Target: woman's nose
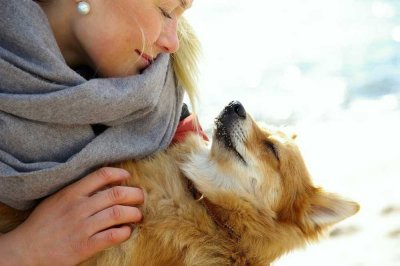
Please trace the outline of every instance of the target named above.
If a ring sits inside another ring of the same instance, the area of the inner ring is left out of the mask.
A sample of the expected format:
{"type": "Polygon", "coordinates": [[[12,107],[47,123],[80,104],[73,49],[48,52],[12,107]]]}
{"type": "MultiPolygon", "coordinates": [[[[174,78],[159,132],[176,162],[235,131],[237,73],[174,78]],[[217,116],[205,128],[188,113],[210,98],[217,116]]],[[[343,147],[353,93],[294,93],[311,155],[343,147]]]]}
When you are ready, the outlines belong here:
{"type": "Polygon", "coordinates": [[[157,41],[157,45],[161,48],[163,52],[168,53],[172,53],[176,52],[179,48],[179,40],[177,34],[177,26],[178,22],[177,19],[173,19],[164,25],[163,31],[162,31],[158,40],[157,41]]]}

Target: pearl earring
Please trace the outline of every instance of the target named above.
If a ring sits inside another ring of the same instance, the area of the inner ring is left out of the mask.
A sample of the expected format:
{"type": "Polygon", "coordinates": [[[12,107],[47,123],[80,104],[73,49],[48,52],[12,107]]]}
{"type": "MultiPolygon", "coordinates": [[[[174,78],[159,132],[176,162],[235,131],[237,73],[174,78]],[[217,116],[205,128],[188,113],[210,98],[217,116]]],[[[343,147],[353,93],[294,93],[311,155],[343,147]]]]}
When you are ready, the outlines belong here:
{"type": "Polygon", "coordinates": [[[84,1],[80,1],[79,3],[78,1],[77,8],[77,12],[82,15],[87,15],[90,11],[90,6],[88,2],[84,1]]]}

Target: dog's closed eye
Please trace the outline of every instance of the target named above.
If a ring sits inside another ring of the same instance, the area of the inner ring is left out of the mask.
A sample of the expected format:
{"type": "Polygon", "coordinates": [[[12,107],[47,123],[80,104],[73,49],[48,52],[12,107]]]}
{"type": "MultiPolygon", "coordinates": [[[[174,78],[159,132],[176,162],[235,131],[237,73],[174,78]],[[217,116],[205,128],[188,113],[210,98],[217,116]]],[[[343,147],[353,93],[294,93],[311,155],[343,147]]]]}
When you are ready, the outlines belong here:
{"type": "Polygon", "coordinates": [[[268,150],[275,156],[278,161],[279,161],[279,153],[277,148],[276,145],[275,146],[272,142],[268,141],[265,141],[265,145],[268,150]]]}

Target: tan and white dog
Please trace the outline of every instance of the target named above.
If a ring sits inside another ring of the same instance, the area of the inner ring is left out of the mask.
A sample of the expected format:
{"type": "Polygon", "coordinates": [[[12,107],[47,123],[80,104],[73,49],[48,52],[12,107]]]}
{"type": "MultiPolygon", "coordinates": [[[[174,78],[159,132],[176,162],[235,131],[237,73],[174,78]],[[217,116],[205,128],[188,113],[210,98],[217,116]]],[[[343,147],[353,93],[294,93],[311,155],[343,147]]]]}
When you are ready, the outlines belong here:
{"type": "MultiPolygon", "coordinates": [[[[313,185],[299,150],[292,136],[288,137],[282,132],[261,127],[250,116],[239,102],[231,102],[217,117],[211,146],[196,134],[189,135],[184,142],[173,145],[165,151],[140,161],[128,161],[115,165],[128,170],[132,176],[127,185],[142,187],[145,192],[145,203],[141,208],[144,218],[136,227],[130,239],[118,246],[107,250],[87,261],[84,265],[212,265],[267,265],[283,254],[314,240],[328,227],[356,213],[359,209],[359,204],[345,200],[334,194],[328,193],[313,185]]],[[[14,218],[1,215],[0,225],[9,223],[14,218]]]]}

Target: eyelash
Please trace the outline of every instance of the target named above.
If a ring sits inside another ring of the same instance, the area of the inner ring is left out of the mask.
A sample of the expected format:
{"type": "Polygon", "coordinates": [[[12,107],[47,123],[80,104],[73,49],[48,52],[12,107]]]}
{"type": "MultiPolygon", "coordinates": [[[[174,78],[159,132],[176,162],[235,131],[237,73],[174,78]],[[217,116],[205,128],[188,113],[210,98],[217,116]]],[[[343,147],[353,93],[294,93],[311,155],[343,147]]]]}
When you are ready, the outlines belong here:
{"type": "Polygon", "coordinates": [[[170,15],[168,12],[161,8],[159,8],[161,12],[161,14],[165,17],[169,19],[172,19],[171,13],[170,15]]]}

